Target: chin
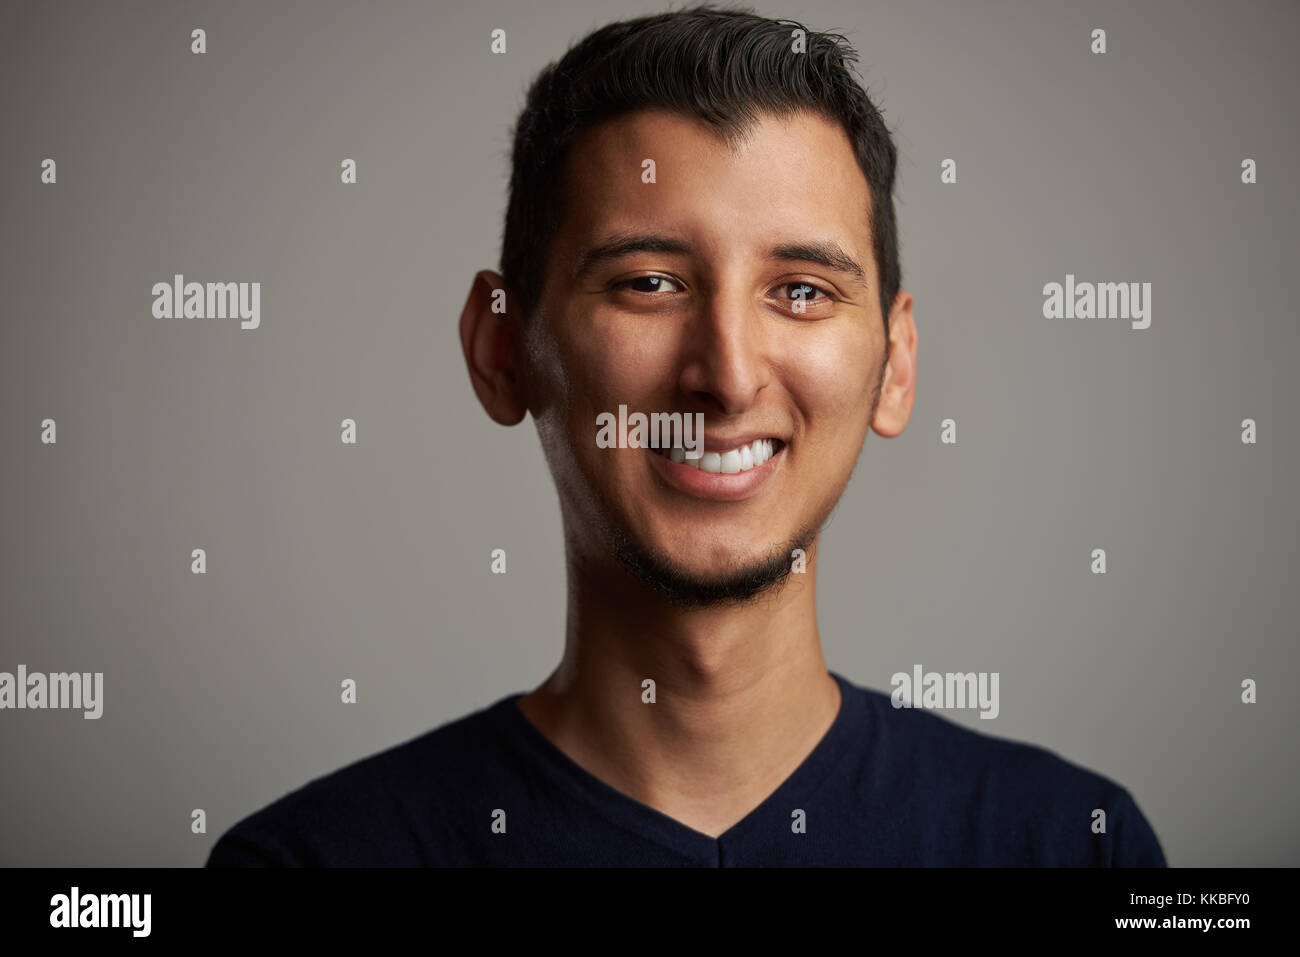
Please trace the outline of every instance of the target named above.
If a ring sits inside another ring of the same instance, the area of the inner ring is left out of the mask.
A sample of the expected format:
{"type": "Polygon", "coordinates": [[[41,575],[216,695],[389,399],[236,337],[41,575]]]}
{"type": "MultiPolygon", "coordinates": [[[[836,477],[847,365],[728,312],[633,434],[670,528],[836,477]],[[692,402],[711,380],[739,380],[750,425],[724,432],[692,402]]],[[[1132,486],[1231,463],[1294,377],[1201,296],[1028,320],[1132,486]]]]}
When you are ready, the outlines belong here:
{"type": "Polygon", "coordinates": [[[787,542],[772,540],[740,547],[719,545],[719,531],[673,537],[671,545],[660,545],[653,539],[616,532],[613,543],[613,556],[637,579],[673,603],[700,606],[755,599],[782,583],[790,573],[793,548],[807,547],[808,535],[796,536],[787,542]]]}
{"type": "Polygon", "coordinates": [[[793,530],[784,538],[774,538],[768,535],[738,541],[726,522],[711,522],[686,528],[679,527],[664,534],[633,535],[633,540],[640,548],[687,574],[700,579],[725,578],[757,565],[772,561],[775,554],[789,554],[784,547],[793,530]]]}

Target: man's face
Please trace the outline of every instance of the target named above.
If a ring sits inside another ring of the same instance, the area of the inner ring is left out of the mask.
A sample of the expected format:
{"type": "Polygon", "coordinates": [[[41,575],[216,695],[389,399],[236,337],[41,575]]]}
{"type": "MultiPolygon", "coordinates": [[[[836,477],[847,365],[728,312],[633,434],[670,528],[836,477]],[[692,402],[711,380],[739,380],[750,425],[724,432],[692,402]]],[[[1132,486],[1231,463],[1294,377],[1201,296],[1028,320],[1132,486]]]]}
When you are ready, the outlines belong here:
{"type": "Polygon", "coordinates": [[[868,430],[886,349],[868,217],[871,193],[843,131],[819,117],[762,118],[735,152],[703,123],[663,111],[641,111],[589,129],[570,152],[566,218],[550,252],[544,289],[527,333],[526,395],[560,494],[570,545],[585,562],[628,556],[705,595],[728,594],[732,582],[775,582],[774,569],[788,570],[792,547],[807,547],[846,486],[868,430]],[[704,413],[704,467],[694,468],[648,448],[598,448],[597,417],[624,405],[631,412],[704,413]],[[672,245],[593,257],[591,252],[620,237],[656,237],[672,245]],[[840,254],[863,271],[813,261],[809,248],[840,254]],[[654,182],[645,182],[646,160],[654,161],[654,182]]]}

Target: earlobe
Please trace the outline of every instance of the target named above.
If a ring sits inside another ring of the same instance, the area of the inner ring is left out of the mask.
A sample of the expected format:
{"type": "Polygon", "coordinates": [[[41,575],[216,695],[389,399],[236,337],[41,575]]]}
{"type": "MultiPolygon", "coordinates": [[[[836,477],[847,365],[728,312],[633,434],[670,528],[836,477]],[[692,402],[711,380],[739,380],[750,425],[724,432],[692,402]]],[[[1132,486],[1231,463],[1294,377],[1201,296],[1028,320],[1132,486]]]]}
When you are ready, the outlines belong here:
{"type": "Polygon", "coordinates": [[[459,325],[460,339],[472,386],[485,410],[496,421],[504,425],[513,425],[522,420],[527,409],[516,364],[517,351],[515,339],[517,325],[503,278],[495,272],[483,270],[476,274],[464,307],[459,325]]]}

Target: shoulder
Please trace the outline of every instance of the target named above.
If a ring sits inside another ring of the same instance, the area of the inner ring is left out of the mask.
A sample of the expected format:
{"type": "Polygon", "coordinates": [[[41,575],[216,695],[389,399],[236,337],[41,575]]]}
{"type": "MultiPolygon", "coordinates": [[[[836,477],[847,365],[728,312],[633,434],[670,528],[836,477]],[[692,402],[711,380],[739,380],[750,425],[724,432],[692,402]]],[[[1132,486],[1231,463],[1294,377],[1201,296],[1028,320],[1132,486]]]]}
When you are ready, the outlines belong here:
{"type": "Polygon", "coordinates": [[[1044,747],[970,728],[937,711],[920,708],[895,707],[891,696],[871,689],[858,688],[865,697],[870,748],[864,751],[896,804],[929,816],[922,830],[965,849],[968,862],[997,865],[1076,866],[1166,866],[1157,836],[1127,789],[1108,777],[1075,763],[1044,747]]]}
{"type": "Polygon", "coordinates": [[[506,774],[503,750],[506,745],[495,713],[511,699],[505,699],[442,725],[433,730],[314,779],[237,822],[218,839],[207,860],[207,867],[268,866],[373,866],[388,864],[418,866],[438,863],[439,850],[458,825],[458,797],[482,791],[484,782],[506,774]]]}

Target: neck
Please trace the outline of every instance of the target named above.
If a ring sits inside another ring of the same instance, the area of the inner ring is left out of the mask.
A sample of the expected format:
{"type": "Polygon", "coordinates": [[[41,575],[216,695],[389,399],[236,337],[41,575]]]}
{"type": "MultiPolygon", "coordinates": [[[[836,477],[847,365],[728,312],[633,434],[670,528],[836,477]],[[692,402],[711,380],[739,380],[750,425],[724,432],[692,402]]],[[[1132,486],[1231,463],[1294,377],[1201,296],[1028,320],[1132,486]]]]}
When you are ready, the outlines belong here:
{"type": "Polygon", "coordinates": [[[593,575],[571,560],[565,652],[560,665],[539,688],[519,700],[519,707],[547,738],[580,766],[618,790],[703,833],[716,836],[745,816],[797,768],[829,729],[840,707],[839,687],[826,670],[816,621],[815,546],[809,550],[806,574],[792,574],[782,586],[745,603],[689,608],[669,605],[618,568],[593,575]]]}

